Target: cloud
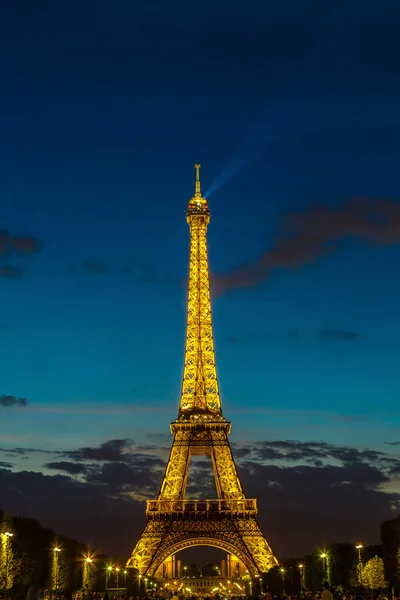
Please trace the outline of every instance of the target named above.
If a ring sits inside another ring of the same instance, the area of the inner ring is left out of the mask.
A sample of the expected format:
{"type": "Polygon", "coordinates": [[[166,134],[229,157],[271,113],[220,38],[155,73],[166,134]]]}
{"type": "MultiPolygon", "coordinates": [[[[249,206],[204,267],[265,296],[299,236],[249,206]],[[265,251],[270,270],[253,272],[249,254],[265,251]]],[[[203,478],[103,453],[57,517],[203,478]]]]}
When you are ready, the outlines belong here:
{"type": "Polygon", "coordinates": [[[57,462],[50,462],[45,464],[44,467],[51,470],[63,471],[70,474],[75,475],[85,473],[87,469],[85,465],[64,461],[57,462]]]}
{"type": "Polygon", "coordinates": [[[14,465],[13,464],[8,462],[0,461],[0,469],[9,469],[13,468],[14,465]]]}
{"type": "Polygon", "coordinates": [[[352,238],[362,242],[378,245],[390,245],[400,243],[400,202],[384,199],[361,199],[351,200],[337,208],[320,205],[310,207],[307,211],[301,214],[291,214],[286,217],[272,247],[253,261],[233,269],[227,273],[213,276],[213,286],[217,294],[222,294],[237,288],[253,287],[268,279],[275,269],[296,270],[313,263],[325,256],[337,251],[339,243],[345,239],[352,238]]]}
{"type": "MultiPolygon", "coordinates": [[[[41,246],[39,241],[34,237],[25,235],[23,236],[19,236],[11,235],[8,230],[0,230],[0,258],[25,257],[31,256],[40,250],[41,246]]],[[[10,279],[20,277],[23,273],[22,269],[10,264],[0,265],[0,278],[6,278],[10,279]]]]}
{"type": "Polygon", "coordinates": [[[359,341],[363,338],[356,332],[348,330],[325,328],[316,332],[317,337],[321,340],[334,341],[359,341]]]}
{"type": "Polygon", "coordinates": [[[0,230],[0,257],[3,257],[13,255],[21,255],[26,256],[34,254],[40,250],[40,242],[35,238],[31,236],[13,236],[6,230],[0,230]]]}
{"type": "Polygon", "coordinates": [[[22,275],[22,271],[18,268],[10,265],[4,265],[0,266],[0,277],[7,278],[14,278],[19,277],[22,275]]]}
{"type": "MultiPolygon", "coordinates": [[[[297,556],[338,540],[352,542],[362,534],[364,543],[378,543],[380,522],[392,516],[392,507],[398,502],[398,495],[390,491],[390,484],[397,477],[400,461],[392,455],[371,449],[332,445],[322,441],[262,440],[258,442],[233,443],[233,451],[243,486],[249,498],[258,498],[260,524],[278,556],[297,556]],[[298,532],[294,539],[293,530],[298,532]]],[[[148,453],[144,454],[129,440],[108,440],[97,447],[87,447],[56,454],[69,455],[70,459],[46,463],[45,468],[64,472],[68,475],[27,472],[10,472],[8,463],[0,465],[0,486],[3,506],[6,511],[39,518],[45,525],[74,536],[107,552],[128,555],[136,541],[145,522],[145,498],[155,498],[162,480],[166,458],[164,447],[152,443],[142,446],[148,453]],[[133,528],[124,527],[128,519],[133,528]]],[[[211,460],[207,457],[194,457],[189,471],[188,497],[215,497],[216,492],[211,460]]],[[[148,436],[156,441],[159,433],[148,436]]],[[[15,455],[24,449],[14,448],[15,455]]]]}
{"type": "Polygon", "coordinates": [[[77,450],[67,451],[63,454],[71,459],[79,461],[88,460],[100,461],[127,462],[129,461],[129,454],[126,452],[133,443],[133,441],[128,439],[117,439],[108,441],[100,445],[100,447],[84,447],[77,450]]]}
{"type": "Polygon", "coordinates": [[[10,395],[0,395],[0,406],[8,407],[17,405],[18,406],[26,406],[28,402],[27,398],[18,398],[14,396],[10,395]]]}
{"type": "Polygon", "coordinates": [[[110,267],[108,263],[101,261],[92,260],[88,260],[84,262],[83,268],[85,272],[97,275],[104,275],[109,274],[112,272],[110,267]]]}

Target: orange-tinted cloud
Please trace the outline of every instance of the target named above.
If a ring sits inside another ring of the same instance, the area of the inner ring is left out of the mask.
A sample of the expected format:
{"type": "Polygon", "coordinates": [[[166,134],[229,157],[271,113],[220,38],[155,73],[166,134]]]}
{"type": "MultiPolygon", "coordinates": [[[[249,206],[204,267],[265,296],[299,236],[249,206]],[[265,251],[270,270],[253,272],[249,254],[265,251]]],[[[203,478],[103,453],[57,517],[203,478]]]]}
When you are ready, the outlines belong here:
{"type": "Polygon", "coordinates": [[[375,199],[361,198],[350,200],[339,208],[335,208],[319,205],[310,207],[305,213],[288,215],[284,220],[283,227],[271,248],[250,263],[239,266],[227,273],[214,276],[213,281],[217,294],[221,295],[233,289],[252,287],[268,279],[275,269],[294,270],[315,262],[322,257],[336,251],[339,243],[344,239],[353,238],[365,243],[380,245],[400,244],[400,203],[387,199],[375,199]]]}
{"type": "Polygon", "coordinates": [[[40,248],[40,243],[35,237],[29,236],[16,236],[12,235],[6,230],[0,230],[0,257],[12,254],[25,255],[30,255],[36,253],[40,248]]]}
{"type": "Polygon", "coordinates": [[[21,271],[17,268],[13,266],[9,265],[4,265],[0,266],[0,278],[13,278],[18,277],[21,275],[21,271]]]}

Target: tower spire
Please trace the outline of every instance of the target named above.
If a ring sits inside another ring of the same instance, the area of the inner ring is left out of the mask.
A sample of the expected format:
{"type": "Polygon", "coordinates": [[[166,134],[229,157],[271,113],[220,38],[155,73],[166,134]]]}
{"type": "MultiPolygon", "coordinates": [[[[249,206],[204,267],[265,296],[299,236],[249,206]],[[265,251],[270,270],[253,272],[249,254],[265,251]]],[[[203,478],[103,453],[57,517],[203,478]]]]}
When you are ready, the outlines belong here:
{"type": "Polygon", "coordinates": [[[196,164],[194,165],[196,172],[195,193],[197,195],[195,196],[200,195],[201,197],[200,184],[200,169],[201,165],[200,164],[196,164]]]}
{"type": "Polygon", "coordinates": [[[200,190],[200,164],[195,164],[196,176],[195,196],[188,202],[187,219],[190,229],[190,248],[186,342],[183,379],[179,413],[179,418],[188,418],[195,413],[206,413],[210,416],[222,418],[222,415],[215,361],[211,307],[210,290],[210,283],[206,234],[210,218],[207,200],[202,197],[200,190]]]}

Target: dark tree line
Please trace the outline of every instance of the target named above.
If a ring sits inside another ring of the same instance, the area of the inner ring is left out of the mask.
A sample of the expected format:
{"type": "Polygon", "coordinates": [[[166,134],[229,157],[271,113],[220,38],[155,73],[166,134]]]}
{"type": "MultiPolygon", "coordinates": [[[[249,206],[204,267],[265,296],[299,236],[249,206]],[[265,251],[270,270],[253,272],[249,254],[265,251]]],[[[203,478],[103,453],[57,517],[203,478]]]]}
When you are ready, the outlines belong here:
{"type": "Polygon", "coordinates": [[[82,587],[82,571],[83,559],[88,550],[85,546],[77,541],[62,535],[58,535],[51,529],[42,527],[39,521],[31,518],[19,517],[8,517],[0,508],[0,530],[3,551],[0,557],[0,588],[10,587],[8,595],[11,599],[28,598],[35,598],[38,590],[54,588],[54,547],[60,548],[57,566],[58,581],[57,586],[63,590],[64,597],[68,596],[72,591],[82,587]],[[5,532],[12,533],[12,537],[5,538],[5,532]],[[9,570],[6,576],[6,564],[9,570]]]}

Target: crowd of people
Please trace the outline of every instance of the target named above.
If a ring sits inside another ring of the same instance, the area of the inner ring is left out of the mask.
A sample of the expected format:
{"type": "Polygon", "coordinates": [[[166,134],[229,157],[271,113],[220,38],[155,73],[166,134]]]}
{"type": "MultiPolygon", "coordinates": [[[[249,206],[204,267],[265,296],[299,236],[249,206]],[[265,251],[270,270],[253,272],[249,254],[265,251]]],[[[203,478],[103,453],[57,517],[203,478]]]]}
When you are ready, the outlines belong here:
{"type": "MultiPolygon", "coordinates": [[[[322,585],[322,590],[315,592],[305,591],[298,594],[285,594],[285,593],[273,595],[268,594],[263,594],[258,597],[230,596],[229,600],[389,600],[384,594],[366,595],[354,594],[342,591],[343,590],[333,588],[326,582],[322,585]]],[[[104,595],[96,593],[88,595],[76,595],[75,600],[200,600],[226,600],[225,596],[218,593],[208,596],[200,595],[202,596],[192,595],[190,597],[172,592],[164,594],[153,593],[143,598],[136,597],[125,594],[110,594],[106,591],[104,595]]]]}

